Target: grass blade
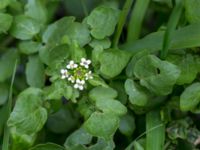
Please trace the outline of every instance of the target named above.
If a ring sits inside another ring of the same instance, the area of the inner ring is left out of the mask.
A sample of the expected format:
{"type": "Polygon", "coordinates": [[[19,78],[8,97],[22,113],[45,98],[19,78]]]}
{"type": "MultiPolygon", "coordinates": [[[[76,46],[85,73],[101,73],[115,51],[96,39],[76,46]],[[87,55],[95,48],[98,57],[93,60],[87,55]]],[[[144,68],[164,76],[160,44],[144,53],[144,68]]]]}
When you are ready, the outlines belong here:
{"type": "MultiPolygon", "coordinates": [[[[156,129],[149,132],[147,132],[146,139],[146,150],[162,150],[164,149],[165,133],[165,129],[164,125],[156,129]]],[[[159,125],[163,123],[161,120],[160,116],[160,112],[158,111],[152,111],[146,114],[146,130],[148,131],[154,127],[159,125]]]]}
{"type": "Polygon", "coordinates": [[[178,0],[175,2],[177,2],[175,8],[173,10],[168,22],[167,29],[165,32],[163,43],[163,45],[160,55],[161,59],[165,59],[168,53],[168,50],[169,48],[172,35],[172,33],[175,29],[178,23],[179,19],[180,18],[183,6],[182,5],[182,1],[178,0]]]}
{"type": "MultiPolygon", "coordinates": [[[[7,110],[5,114],[6,118],[7,121],[11,112],[12,104],[12,100],[13,86],[16,72],[17,66],[17,61],[16,59],[15,65],[13,71],[12,78],[10,86],[9,95],[7,106],[7,110]]],[[[3,141],[2,150],[9,150],[9,129],[7,125],[8,124],[5,124],[4,131],[3,141]]]]}
{"type": "Polygon", "coordinates": [[[128,14],[133,2],[133,0],[126,0],[126,1],[123,8],[121,13],[120,16],[119,21],[117,27],[117,29],[115,33],[116,33],[114,36],[113,43],[113,47],[116,48],[118,47],[118,44],[121,33],[126,20],[128,14]]]}
{"type": "MultiPolygon", "coordinates": [[[[182,49],[186,48],[199,47],[200,45],[200,23],[198,23],[196,24],[188,25],[188,26],[181,28],[172,32],[171,41],[169,44],[169,50],[182,49]]],[[[161,50],[164,36],[164,32],[162,31],[158,31],[160,32],[155,32],[150,34],[146,36],[142,39],[138,40],[134,42],[128,42],[120,47],[120,48],[128,51],[134,54],[142,50],[147,50],[151,53],[157,52],[161,50]]]]}
{"type": "Polygon", "coordinates": [[[136,3],[135,4],[132,12],[130,21],[128,27],[128,32],[127,41],[132,42],[138,39],[139,38],[142,25],[145,14],[149,4],[150,0],[136,0],[136,3]]]}

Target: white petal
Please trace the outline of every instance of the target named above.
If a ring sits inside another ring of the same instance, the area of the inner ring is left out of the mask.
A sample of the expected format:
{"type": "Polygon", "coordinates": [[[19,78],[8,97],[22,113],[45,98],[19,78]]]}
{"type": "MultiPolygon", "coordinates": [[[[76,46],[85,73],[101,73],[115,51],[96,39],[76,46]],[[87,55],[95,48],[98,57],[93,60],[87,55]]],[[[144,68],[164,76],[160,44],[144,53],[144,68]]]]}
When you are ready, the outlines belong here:
{"type": "Polygon", "coordinates": [[[85,84],[85,81],[83,80],[80,81],[81,84],[85,84]]]}
{"type": "Polygon", "coordinates": [[[72,59],[69,63],[70,65],[74,64],[74,61],[72,59]]]}
{"type": "Polygon", "coordinates": [[[66,66],[67,69],[71,69],[71,66],[69,65],[66,66]]]}
{"type": "Polygon", "coordinates": [[[62,69],[60,70],[61,74],[63,74],[67,71],[64,69],[62,69]]]}
{"type": "Polygon", "coordinates": [[[74,68],[77,68],[79,66],[76,64],[74,64],[74,68]]]}
{"type": "Polygon", "coordinates": [[[84,87],[83,86],[79,86],[79,89],[82,90],[83,90],[84,87]]]}
{"type": "Polygon", "coordinates": [[[84,67],[88,69],[90,67],[88,65],[84,65],[84,67]]]}
{"type": "Polygon", "coordinates": [[[63,75],[62,74],[61,79],[65,79],[66,77],[67,76],[63,75]]]}
{"type": "Polygon", "coordinates": [[[81,62],[85,62],[87,60],[85,58],[81,58],[81,62]]]}
{"type": "Polygon", "coordinates": [[[81,83],[80,79],[78,79],[77,78],[76,83],[81,83]]]}
{"type": "Polygon", "coordinates": [[[78,84],[76,84],[75,83],[74,88],[77,88],[75,89],[79,88],[78,84]]]}
{"type": "Polygon", "coordinates": [[[91,62],[91,60],[87,60],[87,63],[90,64],[91,62]]]}

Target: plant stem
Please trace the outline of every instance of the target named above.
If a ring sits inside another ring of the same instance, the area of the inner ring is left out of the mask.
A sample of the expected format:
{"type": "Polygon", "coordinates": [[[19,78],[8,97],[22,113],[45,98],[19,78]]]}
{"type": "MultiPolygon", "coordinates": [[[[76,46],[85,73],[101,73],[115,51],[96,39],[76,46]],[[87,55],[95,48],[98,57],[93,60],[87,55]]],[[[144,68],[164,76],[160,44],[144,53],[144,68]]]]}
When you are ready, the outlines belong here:
{"type": "Polygon", "coordinates": [[[182,2],[181,0],[177,0],[176,3],[176,5],[172,12],[172,13],[170,17],[167,25],[167,29],[166,29],[163,41],[162,49],[160,53],[160,58],[164,60],[167,56],[170,44],[172,38],[172,34],[174,31],[178,23],[179,19],[181,15],[182,10],[183,6],[182,8],[182,2]]]}
{"type": "Polygon", "coordinates": [[[85,16],[88,16],[88,11],[86,6],[84,0],[81,0],[81,3],[83,10],[85,16]]]}
{"type": "Polygon", "coordinates": [[[126,20],[128,14],[133,2],[133,0],[126,0],[126,1],[123,8],[121,13],[120,14],[119,22],[118,23],[116,32],[114,38],[113,43],[113,47],[116,48],[118,47],[118,44],[121,33],[126,20]]]}
{"type": "Polygon", "coordinates": [[[145,14],[147,10],[150,0],[136,0],[136,2],[133,9],[131,14],[131,18],[128,26],[128,31],[127,40],[128,42],[132,42],[138,39],[140,35],[141,29],[145,14]]]}
{"type": "Polygon", "coordinates": [[[4,129],[4,134],[3,141],[2,150],[9,150],[9,136],[10,132],[9,134],[9,129],[7,125],[7,121],[11,112],[12,106],[12,100],[13,86],[16,72],[17,66],[17,61],[16,59],[15,64],[13,71],[12,78],[10,86],[9,95],[7,106],[7,110],[5,116],[6,114],[6,121],[4,129]]]}

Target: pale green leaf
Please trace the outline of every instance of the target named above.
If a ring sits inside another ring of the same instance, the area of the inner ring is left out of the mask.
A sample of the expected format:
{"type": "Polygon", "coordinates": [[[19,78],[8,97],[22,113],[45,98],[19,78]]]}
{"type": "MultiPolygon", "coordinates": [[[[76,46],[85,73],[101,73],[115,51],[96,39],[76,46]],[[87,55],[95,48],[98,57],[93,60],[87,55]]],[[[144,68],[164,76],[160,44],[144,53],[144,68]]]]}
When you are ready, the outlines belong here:
{"type": "Polygon", "coordinates": [[[196,83],[194,83],[187,87],[183,92],[180,97],[180,109],[183,111],[187,111],[192,110],[199,104],[200,100],[200,83],[198,82],[196,83]]]}
{"type": "Polygon", "coordinates": [[[0,33],[6,33],[9,29],[12,23],[13,19],[14,18],[10,15],[5,13],[0,13],[0,33]]]}
{"type": "Polygon", "coordinates": [[[96,8],[95,8],[87,18],[86,22],[90,25],[91,29],[91,33],[94,38],[99,39],[104,39],[106,37],[111,35],[114,31],[116,25],[118,21],[119,14],[119,10],[118,9],[114,9],[110,7],[104,6],[100,6],[96,8]]]}
{"type": "Polygon", "coordinates": [[[111,139],[117,129],[119,125],[119,118],[116,116],[112,114],[108,113],[106,113],[94,112],[90,117],[83,125],[83,126],[86,130],[86,131],[94,136],[101,137],[108,140],[109,139],[111,139]]]}
{"type": "Polygon", "coordinates": [[[29,60],[27,64],[26,65],[26,79],[28,84],[33,87],[37,87],[40,88],[44,86],[45,80],[44,66],[37,55],[32,55],[34,56],[29,56],[29,60]]]}

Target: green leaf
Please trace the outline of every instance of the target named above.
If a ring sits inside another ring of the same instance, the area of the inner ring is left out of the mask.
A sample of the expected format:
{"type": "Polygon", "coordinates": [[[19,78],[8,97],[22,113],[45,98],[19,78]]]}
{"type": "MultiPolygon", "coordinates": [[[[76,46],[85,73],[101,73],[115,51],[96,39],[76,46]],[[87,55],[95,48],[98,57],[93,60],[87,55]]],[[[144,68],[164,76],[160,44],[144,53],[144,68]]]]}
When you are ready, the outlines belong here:
{"type": "Polygon", "coordinates": [[[89,150],[111,150],[115,149],[115,142],[114,144],[113,140],[110,140],[108,141],[101,138],[98,138],[98,139],[97,143],[89,147],[89,150]]]}
{"type": "Polygon", "coordinates": [[[75,118],[73,113],[71,112],[70,112],[69,108],[63,109],[65,108],[61,108],[60,110],[55,113],[50,115],[48,118],[47,123],[46,122],[47,127],[51,132],[59,134],[67,133],[68,132],[74,128],[78,122],[77,118],[75,118]]]}
{"type": "Polygon", "coordinates": [[[13,19],[14,18],[10,15],[5,13],[0,13],[0,33],[6,33],[9,29],[12,23],[13,19]]]}
{"type": "Polygon", "coordinates": [[[36,135],[37,132],[41,130],[47,119],[47,111],[43,106],[42,96],[42,92],[40,89],[36,88],[28,88],[21,92],[18,97],[14,108],[8,120],[8,126],[10,129],[11,134],[16,147],[20,145],[23,146],[23,145],[28,146],[32,145],[35,139],[36,135]]]}
{"type": "Polygon", "coordinates": [[[18,39],[23,40],[27,40],[32,39],[38,32],[39,34],[40,28],[40,24],[39,26],[38,22],[33,19],[31,19],[31,18],[24,15],[19,15],[14,18],[14,22],[12,27],[10,31],[11,35],[18,39]]]}
{"type": "Polygon", "coordinates": [[[84,124],[83,126],[86,130],[86,131],[94,136],[101,137],[107,140],[112,138],[112,137],[117,129],[119,125],[119,118],[116,116],[112,114],[108,113],[104,113],[94,112],[90,117],[84,124]]]}
{"type": "Polygon", "coordinates": [[[61,80],[59,81],[54,82],[51,86],[46,86],[44,90],[45,94],[45,99],[48,100],[58,100],[62,98],[63,95],[66,99],[70,99],[72,97],[73,93],[73,88],[66,83],[66,81],[62,80],[61,80]]]}
{"type": "Polygon", "coordinates": [[[100,40],[93,39],[89,44],[92,48],[97,49],[105,49],[110,48],[111,44],[111,41],[107,38],[100,40]]]}
{"type": "Polygon", "coordinates": [[[48,26],[48,27],[45,31],[42,38],[43,42],[47,44],[48,47],[54,47],[62,43],[69,44],[74,43],[72,42],[77,42],[79,46],[83,47],[85,45],[90,42],[90,33],[88,28],[86,25],[76,22],[74,22],[75,18],[73,17],[63,17],[63,18],[48,26]]]}
{"type": "Polygon", "coordinates": [[[18,57],[18,52],[16,50],[12,49],[9,50],[2,55],[0,61],[0,71],[1,69],[0,78],[0,82],[2,82],[9,78],[12,75],[14,66],[16,61],[18,57]]]}
{"type": "Polygon", "coordinates": [[[99,60],[101,65],[100,68],[100,70],[101,74],[107,78],[112,78],[120,74],[127,64],[129,60],[130,56],[129,53],[120,50],[114,49],[110,49],[101,53],[100,56],[99,60]]]}
{"type": "Polygon", "coordinates": [[[44,66],[37,55],[32,55],[34,56],[29,56],[29,60],[27,64],[26,65],[26,79],[28,84],[33,87],[36,87],[40,88],[44,86],[45,81],[44,66]]]}
{"type": "Polygon", "coordinates": [[[1,0],[0,6],[0,10],[6,8],[9,4],[11,1],[12,0],[1,0]]]}
{"type": "Polygon", "coordinates": [[[99,86],[100,87],[97,87],[93,89],[89,92],[89,96],[93,101],[97,101],[99,99],[113,99],[117,97],[117,92],[113,89],[108,87],[108,88],[103,87],[99,86]]]}
{"type": "Polygon", "coordinates": [[[135,121],[135,117],[134,119],[133,115],[125,114],[127,115],[122,116],[120,122],[119,129],[121,133],[127,136],[131,136],[135,130],[136,128],[135,121]]]}
{"type": "Polygon", "coordinates": [[[62,147],[56,144],[52,143],[47,143],[45,144],[39,144],[35,146],[34,147],[29,149],[30,150],[65,150],[64,147],[62,147]]]}
{"type": "Polygon", "coordinates": [[[199,23],[200,21],[200,12],[199,8],[200,6],[200,1],[198,0],[185,0],[185,15],[187,19],[190,23],[199,23]]]}
{"type": "Polygon", "coordinates": [[[130,77],[134,76],[134,71],[135,65],[138,60],[144,56],[149,54],[149,52],[145,50],[141,51],[137,53],[133,56],[131,60],[128,64],[126,68],[126,74],[129,78],[130,77]]]}
{"type": "Polygon", "coordinates": [[[181,73],[176,83],[179,85],[188,84],[192,82],[196,77],[199,69],[198,63],[196,58],[194,54],[194,56],[190,54],[185,54],[187,55],[169,55],[166,59],[172,63],[178,66],[181,71],[181,73]]]}
{"type": "Polygon", "coordinates": [[[69,136],[68,137],[64,144],[65,148],[68,149],[69,149],[74,146],[82,145],[86,145],[91,143],[92,139],[92,135],[91,135],[88,133],[82,128],[79,129],[74,132],[69,136]]]}
{"type": "Polygon", "coordinates": [[[117,100],[109,99],[105,99],[101,98],[103,99],[98,99],[96,102],[96,107],[103,111],[105,113],[112,114],[112,113],[116,115],[121,116],[127,113],[127,108],[117,100]]]}
{"type": "Polygon", "coordinates": [[[135,66],[134,73],[137,78],[140,79],[140,84],[148,89],[158,95],[166,95],[170,93],[171,93],[173,86],[178,78],[180,74],[180,71],[178,67],[173,64],[169,63],[170,62],[160,60],[160,59],[153,55],[143,56],[140,60],[138,60],[135,66]]]}
{"type": "Polygon", "coordinates": [[[180,97],[180,109],[183,111],[187,111],[192,110],[199,104],[200,100],[200,83],[198,82],[196,83],[194,83],[187,87],[183,92],[180,97]]]}
{"type": "Polygon", "coordinates": [[[0,83],[0,107],[2,105],[7,101],[8,97],[9,90],[7,85],[3,83],[0,83]]]}
{"type": "Polygon", "coordinates": [[[165,135],[165,127],[162,121],[161,120],[160,112],[158,111],[152,111],[146,114],[146,145],[146,150],[162,150],[164,149],[165,135]],[[154,142],[155,141],[157,142],[154,142]]]}
{"type": "MultiPolygon", "coordinates": [[[[200,23],[195,24],[186,26],[174,31],[171,36],[172,38],[169,46],[169,50],[183,49],[186,48],[199,47],[200,45],[199,38],[200,40],[200,27],[199,29],[200,23]]],[[[151,33],[143,38],[134,42],[128,42],[120,47],[122,49],[130,52],[134,54],[140,51],[147,50],[151,53],[157,52],[158,51],[162,49],[162,45],[163,41],[164,33],[163,31],[159,31],[157,32],[151,33]]]]}
{"type": "Polygon", "coordinates": [[[94,38],[99,39],[103,39],[108,36],[112,35],[112,34],[114,31],[116,25],[118,21],[119,14],[119,10],[104,6],[100,6],[96,8],[95,8],[87,18],[86,22],[87,22],[88,26],[89,24],[91,28],[91,33],[94,38]]]}
{"type": "Polygon", "coordinates": [[[47,57],[48,63],[50,65],[54,66],[58,63],[62,62],[67,58],[68,58],[70,54],[69,50],[69,46],[65,44],[63,45],[56,46],[55,48],[54,48],[50,50],[49,51],[46,56],[44,55],[43,57],[47,57]]]}
{"type": "Polygon", "coordinates": [[[19,43],[18,48],[21,53],[29,55],[35,53],[39,51],[41,44],[37,42],[33,41],[23,41],[19,43]]]}
{"type": "Polygon", "coordinates": [[[127,79],[125,83],[125,88],[126,92],[129,96],[129,100],[131,104],[139,106],[144,106],[146,105],[149,98],[149,95],[147,94],[147,90],[140,86],[132,80],[131,79],[127,79]]]}
{"type": "Polygon", "coordinates": [[[47,9],[45,7],[44,2],[43,2],[39,0],[28,0],[27,4],[25,6],[25,15],[30,17],[36,20],[37,22],[38,20],[38,23],[42,24],[46,23],[47,19],[47,9]]]}

